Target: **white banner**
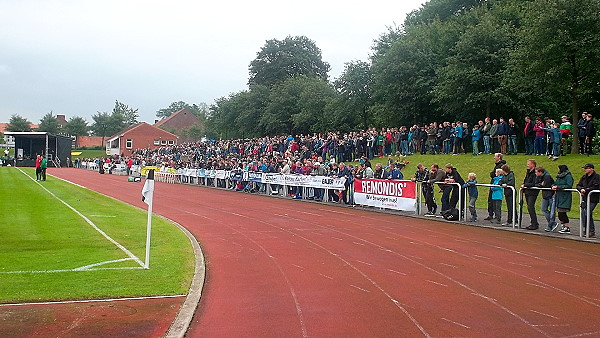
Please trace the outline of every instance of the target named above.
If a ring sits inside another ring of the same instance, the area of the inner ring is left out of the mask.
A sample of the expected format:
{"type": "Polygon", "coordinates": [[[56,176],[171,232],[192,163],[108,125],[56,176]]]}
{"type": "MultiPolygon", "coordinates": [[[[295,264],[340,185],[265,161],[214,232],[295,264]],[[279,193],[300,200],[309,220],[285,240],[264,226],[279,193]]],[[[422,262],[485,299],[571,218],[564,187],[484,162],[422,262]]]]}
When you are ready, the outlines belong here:
{"type": "Polygon", "coordinates": [[[337,178],[322,176],[297,175],[285,174],[278,174],[266,173],[262,175],[262,183],[277,184],[281,185],[309,187],[327,189],[344,189],[344,185],[346,181],[346,178],[337,178]]]}

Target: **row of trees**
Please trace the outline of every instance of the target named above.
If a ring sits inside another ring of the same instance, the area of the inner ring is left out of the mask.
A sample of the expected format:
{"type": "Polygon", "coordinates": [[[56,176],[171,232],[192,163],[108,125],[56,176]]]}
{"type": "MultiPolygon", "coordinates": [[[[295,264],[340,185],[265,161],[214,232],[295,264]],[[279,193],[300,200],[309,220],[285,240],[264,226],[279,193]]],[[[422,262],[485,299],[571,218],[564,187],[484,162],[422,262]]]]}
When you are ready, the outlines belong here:
{"type": "Polygon", "coordinates": [[[321,52],[314,42],[303,36],[267,41],[250,65],[249,89],[218,99],[211,107],[207,124],[214,137],[243,137],[287,133],[305,133],[332,130],[347,130],[370,126],[394,126],[457,119],[473,122],[486,117],[510,116],[520,120],[527,115],[556,117],[567,114],[576,122],[581,111],[598,112],[600,104],[600,55],[600,0],[431,0],[421,8],[409,14],[401,27],[391,27],[375,41],[369,62],[355,61],[347,63],[341,76],[330,82],[326,76],[330,66],[321,59],[321,52]]]}
{"type": "MultiPolygon", "coordinates": [[[[139,116],[138,109],[134,109],[123,103],[116,101],[112,112],[98,112],[92,116],[92,123],[90,124],[82,117],[76,116],[72,117],[63,125],[60,124],[56,116],[52,111],[42,117],[38,126],[34,131],[39,131],[78,136],[90,135],[99,136],[111,136],[120,131],[130,126],[138,123],[139,116]]],[[[158,118],[165,118],[182,109],[186,109],[198,117],[201,121],[205,121],[209,109],[208,105],[204,103],[191,105],[181,101],[171,103],[167,108],[158,110],[156,114],[158,118]]],[[[11,117],[6,131],[32,131],[32,122],[14,113],[11,117]]],[[[183,137],[190,139],[201,139],[205,134],[204,125],[198,125],[179,131],[183,137]]]]}

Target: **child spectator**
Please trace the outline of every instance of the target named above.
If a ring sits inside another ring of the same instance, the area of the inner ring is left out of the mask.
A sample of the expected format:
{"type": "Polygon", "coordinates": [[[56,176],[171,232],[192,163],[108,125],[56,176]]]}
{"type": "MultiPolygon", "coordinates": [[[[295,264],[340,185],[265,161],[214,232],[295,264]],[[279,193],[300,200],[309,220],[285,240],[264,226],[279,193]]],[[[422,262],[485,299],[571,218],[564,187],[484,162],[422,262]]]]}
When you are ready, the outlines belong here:
{"type": "Polygon", "coordinates": [[[476,201],[478,197],[478,191],[476,186],[477,182],[476,178],[476,174],[472,172],[468,174],[468,179],[462,187],[467,188],[469,195],[469,204],[468,204],[471,217],[468,222],[477,222],[477,215],[475,205],[476,201]]]}
{"type": "Polygon", "coordinates": [[[479,154],[478,146],[481,135],[481,131],[479,130],[479,126],[480,125],[476,124],[473,129],[472,134],[472,146],[473,150],[472,152],[473,156],[475,156],[479,154]]]}
{"type": "Polygon", "coordinates": [[[560,130],[560,124],[558,123],[550,124],[551,128],[543,128],[543,130],[547,131],[549,136],[549,141],[548,143],[549,147],[548,151],[549,155],[548,158],[554,161],[558,159],[560,155],[560,147],[562,136],[560,130]]]}
{"type": "MultiPolygon", "coordinates": [[[[495,218],[497,224],[501,224],[501,208],[503,196],[503,188],[499,186],[495,186],[490,188],[492,195],[492,199],[493,211],[495,218]]],[[[496,169],[496,176],[492,179],[492,184],[496,185],[500,185],[500,181],[502,180],[504,171],[501,169],[496,169]]],[[[494,219],[491,220],[493,224],[494,219]]]]}

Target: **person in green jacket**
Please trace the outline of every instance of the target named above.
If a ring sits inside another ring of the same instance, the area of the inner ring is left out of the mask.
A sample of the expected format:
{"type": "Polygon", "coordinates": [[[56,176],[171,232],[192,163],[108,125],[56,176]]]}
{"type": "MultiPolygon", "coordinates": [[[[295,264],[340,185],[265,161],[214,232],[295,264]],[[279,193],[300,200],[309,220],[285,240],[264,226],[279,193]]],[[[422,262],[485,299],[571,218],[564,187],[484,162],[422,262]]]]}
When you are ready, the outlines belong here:
{"type": "Polygon", "coordinates": [[[47,161],[46,157],[44,156],[42,159],[40,169],[41,167],[42,175],[42,181],[46,181],[46,177],[47,161]]]}
{"type": "Polygon", "coordinates": [[[571,209],[572,203],[572,192],[568,191],[560,191],[563,189],[569,189],[573,188],[574,180],[571,173],[566,165],[558,165],[559,170],[552,189],[556,191],[555,202],[559,220],[562,226],[558,233],[566,234],[570,233],[569,220],[567,213],[571,209]]]}

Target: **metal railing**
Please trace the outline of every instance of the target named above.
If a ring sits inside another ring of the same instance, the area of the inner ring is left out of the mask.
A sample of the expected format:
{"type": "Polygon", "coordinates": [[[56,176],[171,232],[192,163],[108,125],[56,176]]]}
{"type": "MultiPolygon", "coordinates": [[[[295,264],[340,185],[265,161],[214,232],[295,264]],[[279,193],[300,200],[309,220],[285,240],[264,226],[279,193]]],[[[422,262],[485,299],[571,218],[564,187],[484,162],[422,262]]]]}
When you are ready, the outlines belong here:
{"type": "Polygon", "coordinates": [[[434,182],[432,183],[439,185],[437,186],[446,185],[453,185],[458,187],[458,211],[459,209],[458,221],[461,221],[463,217],[462,212],[461,205],[464,201],[463,200],[463,188],[461,184],[456,182],[434,182]]]}
{"type": "MultiPolygon", "coordinates": [[[[590,231],[590,227],[592,220],[592,210],[590,209],[591,203],[591,198],[590,196],[595,193],[600,193],[600,190],[592,190],[587,193],[586,208],[586,216],[585,214],[586,220],[586,233],[584,237],[589,238],[590,231]]],[[[582,222],[580,222],[580,229],[583,227],[582,222]]],[[[582,196],[580,192],[579,192],[581,197],[582,196]]]]}
{"type": "MultiPolygon", "coordinates": [[[[530,187],[526,187],[524,188],[520,188],[519,191],[519,205],[522,209],[522,205],[523,201],[522,202],[523,195],[522,191],[525,190],[538,190],[555,191],[553,192],[560,191],[564,191],[575,192],[579,195],[580,199],[580,206],[582,202],[583,204],[583,197],[580,191],[579,191],[575,189],[557,189],[555,190],[551,188],[530,187]]],[[[580,237],[583,237],[583,223],[580,221],[580,237]]],[[[580,208],[580,220],[584,218],[584,214],[583,216],[580,208]]],[[[522,217],[518,220],[519,224],[519,229],[521,226],[522,217]]]]}
{"type": "MultiPolygon", "coordinates": [[[[517,220],[516,211],[516,188],[512,186],[508,185],[505,187],[501,185],[487,184],[476,184],[476,186],[491,187],[498,187],[503,189],[511,189],[513,194],[512,203],[512,227],[517,229],[517,225],[520,224],[517,220]]],[[[468,206],[466,202],[464,210],[466,216],[466,214],[468,206]]],[[[469,188],[464,188],[467,189],[469,188]]]]}

